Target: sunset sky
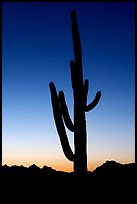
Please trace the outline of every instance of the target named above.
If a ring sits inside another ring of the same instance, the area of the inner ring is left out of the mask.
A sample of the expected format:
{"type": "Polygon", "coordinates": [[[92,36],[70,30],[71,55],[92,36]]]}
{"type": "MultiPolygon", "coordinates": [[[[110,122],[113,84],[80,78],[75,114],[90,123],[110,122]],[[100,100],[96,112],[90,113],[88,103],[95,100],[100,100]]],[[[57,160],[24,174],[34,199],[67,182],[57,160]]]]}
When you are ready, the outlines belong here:
{"type": "MultiPolygon", "coordinates": [[[[66,171],[73,171],[73,163],[68,160],[63,153],[59,138],[54,121],[51,103],[49,84],[52,81],[56,84],[57,91],[64,90],[67,105],[73,121],[73,110],[74,104],[69,62],[74,59],[73,50],[70,13],[73,8],[76,11],[81,39],[83,58],[83,71],[84,79],[89,79],[88,104],[94,98],[97,91],[101,91],[102,95],[101,99],[96,107],[86,114],[87,124],[87,146],[88,170],[92,171],[107,160],[114,160],[121,163],[128,163],[135,162],[135,66],[135,7],[134,3],[90,2],[78,2],[80,3],[66,2],[62,3],[48,2],[6,2],[2,4],[2,164],[13,165],[21,165],[28,166],[34,163],[40,167],[47,165],[57,170],[66,171]]],[[[73,134],[66,128],[70,144],[74,151],[73,134]]]]}

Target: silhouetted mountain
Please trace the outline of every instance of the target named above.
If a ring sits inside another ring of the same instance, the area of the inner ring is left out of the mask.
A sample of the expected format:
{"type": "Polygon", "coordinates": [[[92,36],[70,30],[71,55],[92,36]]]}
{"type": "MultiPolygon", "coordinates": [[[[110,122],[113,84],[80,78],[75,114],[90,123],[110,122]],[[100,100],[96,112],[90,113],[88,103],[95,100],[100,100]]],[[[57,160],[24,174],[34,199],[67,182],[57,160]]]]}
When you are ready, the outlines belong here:
{"type": "Polygon", "coordinates": [[[62,195],[66,195],[66,197],[70,196],[70,197],[74,196],[76,198],[83,199],[82,196],[86,199],[83,203],[87,203],[90,198],[95,199],[95,200],[99,199],[101,194],[105,197],[104,201],[109,200],[110,195],[116,203],[117,202],[116,198],[121,197],[124,199],[128,197],[131,199],[135,197],[134,192],[133,194],[136,182],[135,180],[136,176],[136,167],[135,163],[123,164],[113,161],[106,161],[105,163],[98,167],[92,172],[88,171],[86,175],[83,176],[77,175],[73,172],[69,173],[61,171],[57,171],[47,166],[43,166],[43,168],[40,168],[34,164],[28,167],[20,166],[15,165],[10,167],[4,164],[1,168],[1,179],[4,192],[10,192],[11,190],[18,191],[21,195],[21,192],[30,193],[31,190],[33,194],[32,197],[39,195],[43,197],[49,197],[50,200],[53,199],[55,194],[58,194],[59,198],[63,199],[62,195]],[[98,193],[98,196],[95,194],[98,193]]]}
{"type": "Polygon", "coordinates": [[[98,167],[93,171],[93,176],[95,180],[98,180],[103,182],[107,182],[107,184],[111,185],[111,183],[115,184],[124,185],[122,184],[129,182],[127,183],[131,185],[135,182],[136,172],[136,167],[135,163],[123,164],[119,163],[115,161],[106,161],[105,163],[98,167]]]}
{"type": "Polygon", "coordinates": [[[15,178],[15,177],[23,179],[25,175],[26,176],[28,177],[26,178],[37,177],[46,177],[47,180],[49,176],[50,177],[54,177],[54,178],[56,177],[72,175],[69,173],[61,171],[57,171],[53,169],[52,168],[47,166],[43,166],[43,168],[40,168],[34,164],[28,167],[28,168],[21,165],[22,166],[18,166],[14,165],[10,167],[6,165],[3,165],[1,168],[1,174],[3,179],[11,178],[15,178]]]}
{"type": "MultiPolygon", "coordinates": [[[[28,167],[28,168],[21,165],[22,166],[18,166],[14,165],[10,167],[6,165],[3,165],[1,168],[2,175],[3,177],[12,176],[20,176],[24,175],[31,176],[42,176],[46,177],[57,176],[64,176],[68,177],[68,176],[73,178],[78,177],[74,172],[69,172],[71,173],[60,171],[56,171],[56,170],[52,168],[47,166],[43,166],[43,168],[40,168],[34,164],[28,167]]],[[[131,177],[135,176],[136,172],[136,168],[135,163],[123,164],[119,163],[115,161],[106,161],[105,163],[95,169],[93,172],[89,171],[88,170],[87,174],[83,176],[84,178],[89,177],[93,179],[94,177],[97,178],[103,178],[105,177],[112,178],[116,176],[123,178],[126,177],[131,177]]]]}
{"type": "Polygon", "coordinates": [[[124,164],[119,163],[115,161],[107,161],[99,167],[96,168],[93,172],[94,174],[99,175],[106,175],[111,176],[118,175],[116,176],[120,175],[121,176],[127,174],[135,175],[135,165],[134,163],[124,164]]]}

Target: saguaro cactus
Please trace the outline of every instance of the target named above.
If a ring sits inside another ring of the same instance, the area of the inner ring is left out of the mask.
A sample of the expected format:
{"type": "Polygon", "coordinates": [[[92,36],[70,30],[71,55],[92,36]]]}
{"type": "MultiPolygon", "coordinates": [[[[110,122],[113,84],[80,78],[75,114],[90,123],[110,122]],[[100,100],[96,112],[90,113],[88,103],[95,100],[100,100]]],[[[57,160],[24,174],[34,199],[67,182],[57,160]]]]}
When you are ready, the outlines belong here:
{"type": "Polygon", "coordinates": [[[101,96],[101,92],[99,91],[97,92],[95,97],[93,101],[88,105],[87,104],[88,84],[89,84],[87,79],[83,81],[82,62],[82,52],[79,31],[75,11],[72,11],[71,14],[72,29],[72,33],[74,52],[74,61],[70,61],[71,76],[73,92],[74,100],[74,124],[72,121],[69,115],[68,109],[66,104],[64,95],[63,91],[59,91],[58,95],[54,84],[52,81],[49,85],[51,93],[51,98],[53,110],[54,117],[57,130],[60,139],[64,154],[69,160],[74,162],[74,172],[76,173],[83,174],[87,172],[87,140],[86,125],[85,112],[89,111],[95,107],[99,101],[101,96]],[[74,154],[70,147],[65,128],[65,124],[70,131],[74,132],[74,154]]]}

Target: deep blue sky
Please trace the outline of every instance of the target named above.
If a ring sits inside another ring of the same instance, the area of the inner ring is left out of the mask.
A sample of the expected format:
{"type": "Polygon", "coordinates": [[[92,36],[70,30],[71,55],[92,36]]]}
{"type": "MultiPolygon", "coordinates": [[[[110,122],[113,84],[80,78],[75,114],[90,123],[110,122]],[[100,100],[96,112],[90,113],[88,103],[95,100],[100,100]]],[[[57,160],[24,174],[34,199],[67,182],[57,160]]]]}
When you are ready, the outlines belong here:
{"type": "MultiPolygon", "coordinates": [[[[73,94],[72,90],[69,63],[74,58],[73,53],[70,12],[73,8],[76,10],[81,40],[83,56],[83,70],[84,78],[89,80],[89,84],[88,103],[92,100],[99,89],[102,93],[102,97],[96,108],[86,114],[87,121],[88,143],[88,167],[90,171],[107,160],[113,159],[123,163],[134,162],[135,144],[135,124],[134,120],[135,116],[134,100],[135,82],[135,24],[134,3],[107,3],[102,2],[93,3],[81,2],[77,3],[33,2],[29,3],[14,2],[10,3],[6,2],[2,4],[2,130],[3,164],[29,165],[34,163],[40,166],[47,165],[59,170],[72,171],[73,167],[72,163],[66,159],[62,151],[59,139],[54,122],[50,97],[49,84],[50,80],[54,82],[58,91],[63,89],[70,114],[73,120],[73,94]]],[[[71,146],[73,147],[73,134],[67,131],[71,146]]]]}

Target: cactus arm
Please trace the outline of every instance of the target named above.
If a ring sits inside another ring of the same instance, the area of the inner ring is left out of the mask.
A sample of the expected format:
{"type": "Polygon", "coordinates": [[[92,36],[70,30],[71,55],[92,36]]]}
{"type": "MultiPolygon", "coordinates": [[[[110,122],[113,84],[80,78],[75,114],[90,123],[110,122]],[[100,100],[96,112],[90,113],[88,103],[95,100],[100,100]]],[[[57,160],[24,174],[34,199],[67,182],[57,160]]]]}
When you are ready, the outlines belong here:
{"type": "Polygon", "coordinates": [[[88,112],[96,106],[99,101],[101,96],[101,92],[99,90],[96,94],[95,98],[94,99],[90,104],[85,107],[85,112],[88,112]]]}
{"type": "Polygon", "coordinates": [[[89,81],[86,79],[84,82],[84,87],[86,95],[88,94],[89,81]]]}
{"type": "Polygon", "coordinates": [[[49,86],[50,88],[51,94],[51,98],[53,110],[54,118],[57,129],[58,134],[60,139],[63,151],[68,160],[73,161],[74,161],[74,155],[70,147],[66,133],[62,117],[61,109],[60,107],[59,100],[56,90],[55,86],[53,82],[50,82],[49,86]]]}
{"type": "Polygon", "coordinates": [[[64,120],[65,123],[67,127],[70,131],[74,132],[74,124],[73,124],[71,119],[69,115],[68,109],[66,104],[64,95],[63,91],[60,91],[59,94],[59,98],[61,107],[62,113],[64,120]]]}
{"type": "Polygon", "coordinates": [[[87,79],[84,81],[83,89],[83,93],[84,103],[85,104],[84,107],[86,107],[87,103],[87,97],[89,84],[89,83],[87,79]]]}

